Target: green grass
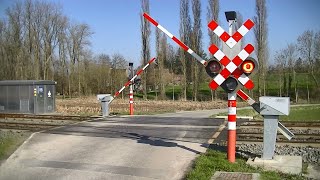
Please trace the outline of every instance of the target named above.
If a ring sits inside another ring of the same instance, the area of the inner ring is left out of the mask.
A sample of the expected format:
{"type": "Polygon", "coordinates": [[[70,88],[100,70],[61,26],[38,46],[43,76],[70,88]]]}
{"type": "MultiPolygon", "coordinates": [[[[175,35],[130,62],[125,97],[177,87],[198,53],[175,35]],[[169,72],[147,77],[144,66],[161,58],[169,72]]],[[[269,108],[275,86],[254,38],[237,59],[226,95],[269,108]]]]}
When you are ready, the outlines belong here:
{"type": "Polygon", "coordinates": [[[280,120],[291,121],[305,120],[314,121],[320,121],[320,105],[312,105],[308,106],[292,107],[291,106],[291,110],[289,116],[282,116],[281,115],[280,120]]]}
{"type": "Polygon", "coordinates": [[[23,142],[28,136],[29,138],[30,133],[26,132],[22,132],[16,133],[18,132],[4,131],[0,131],[0,161],[5,159],[11,155],[23,142]]]}
{"type": "MultiPolygon", "coordinates": [[[[262,119],[262,116],[255,111],[256,110],[250,109],[240,109],[242,110],[237,110],[237,116],[248,116],[252,117],[251,116],[255,119],[262,119]]],[[[226,112],[222,113],[220,113],[215,115],[209,116],[211,117],[222,116],[226,116],[229,114],[226,112]]]]}
{"type": "Polygon", "coordinates": [[[260,168],[256,168],[246,164],[246,160],[241,158],[237,158],[235,163],[230,163],[227,159],[226,153],[223,153],[212,149],[208,149],[207,152],[199,156],[195,161],[193,168],[187,175],[187,179],[192,180],[209,180],[213,175],[217,171],[237,172],[260,173],[260,179],[267,180],[273,179],[274,180],[290,179],[294,180],[305,179],[305,178],[299,175],[291,175],[278,172],[270,171],[266,171],[260,168]]]}
{"type": "MultiPolygon", "coordinates": [[[[280,120],[285,121],[302,121],[300,120],[309,121],[320,121],[320,105],[309,105],[305,106],[291,107],[290,110],[289,116],[280,116],[280,120]]],[[[262,116],[252,109],[240,109],[242,110],[237,110],[237,116],[251,116],[258,120],[262,120],[262,116]]],[[[226,113],[220,113],[216,115],[211,116],[213,117],[218,116],[225,116],[228,114],[226,113]]]]}

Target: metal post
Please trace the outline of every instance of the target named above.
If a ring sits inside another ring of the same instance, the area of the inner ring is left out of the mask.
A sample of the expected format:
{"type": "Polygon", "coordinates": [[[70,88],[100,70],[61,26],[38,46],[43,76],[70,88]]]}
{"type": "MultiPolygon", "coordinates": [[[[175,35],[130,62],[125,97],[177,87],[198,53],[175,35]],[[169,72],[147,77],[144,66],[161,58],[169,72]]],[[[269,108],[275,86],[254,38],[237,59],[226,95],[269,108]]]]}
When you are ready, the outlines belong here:
{"type": "Polygon", "coordinates": [[[131,115],[135,114],[133,112],[133,85],[131,82],[130,87],[129,97],[130,111],[130,115],[131,115]]]}
{"type": "Polygon", "coordinates": [[[231,92],[233,93],[228,93],[228,147],[227,154],[229,162],[230,162],[234,163],[235,161],[236,134],[236,92],[231,92]]]}
{"type": "MultiPolygon", "coordinates": [[[[227,157],[229,162],[234,163],[235,161],[236,143],[236,92],[230,92],[232,93],[228,93],[228,142],[227,147],[228,145],[227,152],[227,157]]],[[[228,21],[229,25],[229,34],[232,35],[233,31],[233,26],[234,20],[230,20],[228,21]]],[[[232,50],[230,50],[230,55],[232,54],[232,50]]]]}
{"type": "Polygon", "coordinates": [[[279,116],[273,115],[264,115],[264,127],[263,146],[263,152],[262,159],[269,160],[273,158],[275,149],[277,133],[278,124],[279,116]]]}
{"type": "Polygon", "coordinates": [[[102,101],[101,102],[102,112],[102,116],[105,117],[109,116],[109,102],[108,102],[104,100],[102,101]]]}

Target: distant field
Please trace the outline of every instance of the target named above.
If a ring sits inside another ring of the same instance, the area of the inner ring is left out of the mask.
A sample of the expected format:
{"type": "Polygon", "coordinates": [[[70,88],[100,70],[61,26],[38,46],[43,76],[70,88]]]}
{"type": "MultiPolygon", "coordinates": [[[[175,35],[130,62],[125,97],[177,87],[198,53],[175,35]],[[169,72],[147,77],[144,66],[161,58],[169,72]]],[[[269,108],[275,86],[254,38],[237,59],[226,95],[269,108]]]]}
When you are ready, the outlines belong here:
{"type": "Polygon", "coordinates": [[[305,120],[316,121],[320,121],[320,105],[313,105],[311,106],[306,106],[296,107],[292,107],[290,112],[289,116],[281,116],[280,120],[290,121],[305,120]]]}
{"type": "MultiPolygon", "coordinates": [[[[281,96],[287,96],[287,90],[289,93],[289,95],[292,101],[295,100],[295,96],[294,87],[297,86],[298,96],[298,103],[306,102],[308,95],[308,88],[309,92],[310,101],[314,103],[316,102],[320,102],[320,89],[316,87],[314,82],[308,73],[297,73],[295,79],[296,77],[296,84],[292,79],[291,84],[291,89],[283,86],[284,78],[281,79],[281,96]]],[[[280,96],[280,84],[279,73],[268,73],[266,81],[266,96],[280,96]]],[[[211,91],[207,84],[211,81],[207,78],[206,82],[201,83],[199,87],[199,95],[198,100],[202,101],[211,100],[211,91]]],[[[174,88],[172,84],[166,86],[166,97],[171,100],[174,94],[175,99],[181,99],[181,85],[175,85],[174,88]]],[[[253,76],[249,77],[255,82],[255,88],[249,93],[251,97],[256,99],[258,98],[257,81],[257,76],[253,76]]],[[[226,100],[227,96],[225,92],[219,87],[217,90],[218,99],[226,100]]],[[[187,91],[187,97],[190,101],[192,98],[192,90],[190,85],[187,91]]],[[[148,93],[148,99],[155,99],[156,93],[153,91],[148,93]]],[[[286,74],[286,81],[287,87],[289,84],[289,76],[290,75],[286,74]]],[[[137,98],[138,97],[142,97],[142,94],[138,94],[137,98]]],[[[319,78],[320,74],[316,74],[319,78]]]]}
{"type": "MultiPolygon", "coordinates": [[[[227,102],[222,100],[216,101],[204,101],[200,102],[186,101],[174,101],[170,100],[162,101],[148,100],[146,101],[138,99],[134,99],[134,114],[138,115],[142,115],[155,114],[168,112],[185,111],[199,110],[210,109],[219,109],[227,107],[227,102]]],[[[100,104],[94,96],[90,97],[76,98],[68,99],[64,99],[58,98],[56,101],[56,108],[58,113],[66,114],[87,115],[101,115],[101,108],[100,104]]],[[[129,114],[129,100],[125,99],[117,98],[111,103],[110,108],[110,113],[117,114],[129,114]]],[[[244,101],[237,104],[242,107],[247,105],[244,101]]]]}
{"type": "MultiPolygon", "coordinates": [[[[287,121],[301,121],[299,120],[306,121],[320,121],[320,105],[306,105],[302,106],[299,106],[291,107],[289,116],[280,116],[280,120],[287,121]]],[[[252,109],[244,109],[242,110],[237,110],[237,115],[240,116],[252,116],[256,119],[262,119],[262,116],[252,109]]],[[[227,115],[227,113],[221,113],[217,115],[223,116],[221,115],[227,115]]]]}

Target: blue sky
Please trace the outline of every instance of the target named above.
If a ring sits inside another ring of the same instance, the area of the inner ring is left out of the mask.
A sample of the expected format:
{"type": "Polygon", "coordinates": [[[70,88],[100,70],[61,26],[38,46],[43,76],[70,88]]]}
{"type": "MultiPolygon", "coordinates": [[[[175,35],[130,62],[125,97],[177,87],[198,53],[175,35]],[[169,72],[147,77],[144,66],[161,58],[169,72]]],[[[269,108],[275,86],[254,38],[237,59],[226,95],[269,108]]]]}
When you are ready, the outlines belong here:
{"type": "MultiPolygon", "coordinates": [[[[63,7],[63,11],[74,21],[89,24],[93,31],[91,48],[93,52],[110,54],[119,53],[123,54],[129,61],[133,61],[136,65],[140,64],[141,50],[140,18],[141,12],[140,0],[48,0],[59,4],[63,7]]],[[[267,0],[269,33],[269,45],[271,56],[271,62],[275,51],[285,47],[288,43],[294,42],[301,33],[308,29],[320,31],[320,0],[267,0]]],[[[157,20],[173,34],[179,37],[179,0],[150,0],[150,15],[157,20]]],[[[255,14],[255,0],[220,0],[220,25],[226,29],[227,23],[225,19],[224,12],[233,10],[238,11],[243,15],[244,19],[252,18],[255,14]]],[[[203,46],[206,52],[209,45],[208,41],[206,15],[207,0],[201,0],[202,6],[203,46]]],[[[6,0],[0,0],[0,14],[3,18],[4,10],[14,1],[6,0]]],[[[254,43],[252,29],[246,36],[246,43],[254,43]]],[[[152,36],[151,47],[152,51],[151,55],[155,56],[154,36],[152,36]]],[[[167,40],[173,45],[177,47],[171,40],[167,40]]],[[[153,34],[155,29],[152,25],[153,34]]]]}

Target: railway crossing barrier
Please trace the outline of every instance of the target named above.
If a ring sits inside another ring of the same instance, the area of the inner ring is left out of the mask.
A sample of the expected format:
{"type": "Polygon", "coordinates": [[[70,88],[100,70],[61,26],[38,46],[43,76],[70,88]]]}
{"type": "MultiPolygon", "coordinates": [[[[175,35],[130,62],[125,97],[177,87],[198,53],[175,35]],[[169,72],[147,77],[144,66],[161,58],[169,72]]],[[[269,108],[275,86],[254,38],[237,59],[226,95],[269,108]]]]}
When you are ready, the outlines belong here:
{"type": "MultiPolygon", "coordinates": [[[[125,85],[112,96],[109,94],[101,94],[97,95],[97,99],[101,102],[101,105],[103,117],[105,117],[109,116],[109,106],[116,97],[120,95],[120,94],[124,89],[130,85],[129,101],[130,105],[130,115],[133,115],[133,88],[132,86],[135,81],[136,78],[141,74],[142,74],[145,69],[157,59],[154,57],[142,68],[128,81],[125,84],[125,85]]],[[[129,65],[131,65],[130,63],[129,65]]]]}
{"type": "MultiPolygon", "coordinates": [[[[270,125],[266,122],[265,134],[269,137],[269,130],[272,137],[268,138],[264,138],[265,145],[273,140],[272,144],[275,144],[274,133],[275,126],[283,130],[279,132],[284,133],[286,137],[291,137],[294,135],[280,123],[278,121],[277,114],[270,115],[264,114],[265,110],[261,108],[261,104],[256,102],[241,90],[238,82],[247,89],[250,90],[254,88],[254,82],[248,77],[255,72],[258,66],[257,61],[249,56],[254,50],[254,47],[250,44],[246,45],[241,51],[240,39],[255,25],[249,18],[233,35],[233,29],[235,29],[236,15],[236,11],[228,11],[230,12],[225,12],[227,20],[229,24],[229,33],[226,33],[215,21],[211,21],[208,26],[229,48],[224,49],[225,53],[220,50],[217,46],[213,44],[209,47],[209,51],[215,57],[207,61],[203,59],[190,48],[178,39],[149,15],[146,13],[142,14],[146,19],[169,37],[183,49],[191,55],[204,66],[208,75],[214,79],[210,82],[209,86],[212,90],[216,90],[220,85],[228,94],[228,148],[227,153],[229,162],[235,162],[236,130],[236,97],[237,95],[247,102],[259,113],[262,111],[262,115],[266,118],[265,122],[272,118],[277,119],[276,126],[274,122],[270,125]],[[236,53],[240,51],[237,55],[236,53]]],[[[270,157],[272,149],[265,148],[266,150],[264,158],[270,157]]],[[[277,110],[277,106],[282,106],[283,104],[276,103],[269,107],[277,110]]],[[[265,109],[270,106],[264,105],[265,109]]]]}
{"type": "MultiPolygon", "coordinates": [[[[213,79],[209,85],[212,90],[216,90],[219,86],[223,88],[228,94],[228,143],[227,154],[229,162],[235,162],[236,132],[236,95],[241,86],[238,86],[238,82],[246,88],[250,90],[254,88],[254,82],[247,77],[252,74],[258,66],[256,60],[248,56],[254,51],[254,47],[250,44],[246,45],[241,51],[240,39],[255,25],[249,18],[233,35],[233,31],[235,28],[236,16],[236,12],[232,11],[224,13],[226,14],[226,18],[229,24],[229,33],[225,32],[215,21],[211,21],[208,26],[228,47],[223,49],[223,53],[216,45],[212,44],[209,48],[210,53],[216,58],[211,60],[208,64],[209,65],[213,62],[220,63],[220,68],[215,68],[216,71],[212,77],[213,79]],[[237,54],[235,53],[240,52],[237,54]]],[[[211,67],[207,66],[207,73],[211,67]]]]}
{"type": "MultiPolygon", "coordinates": [[[[247,75],[251,74],[257,66],[255,61],[253,58],[247,59],[254,49],[254,47],[249,43],[237,56],[232,58],[228,57],[217,47],[213,44],[208,48],[215,58],[208,61],[204,60],[191,49],[172,34],[146,13],[142,14],[146,19],[169,37],[187,52],[203,65],[204,65],[209,76],[213,78],[209,86],[212,90],[216,90],[220,86],[226,91],[228,92],[228,141],[228,161],[235,162],[236,129],[236,91],[238,88],[238,81],[245,87],[251,90],[254,86],[252,80],[249,79],[247,75]]],[[[230,36],[235,25],[236,12],[233,11],[225,13],[229,24],[229,34],[225,32],[215,21],[211,21],[207,26],[224,41],[230,48],[234,47],[241,38],[252,28],[254,24],[251,20],[247,20],[238,30],[236,33],[230,36]]],[[[233,53],[235,50],[229,52],[233,53]]]]}

